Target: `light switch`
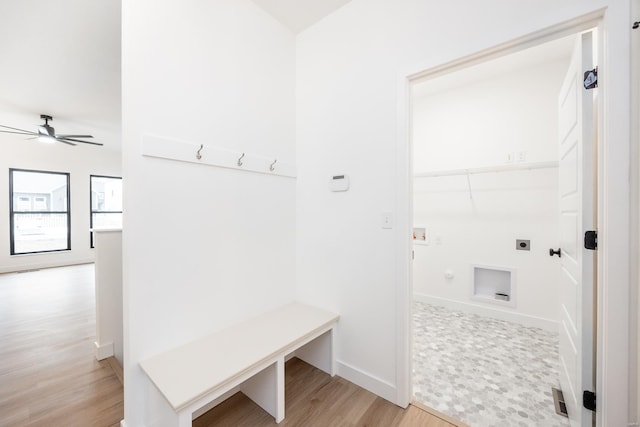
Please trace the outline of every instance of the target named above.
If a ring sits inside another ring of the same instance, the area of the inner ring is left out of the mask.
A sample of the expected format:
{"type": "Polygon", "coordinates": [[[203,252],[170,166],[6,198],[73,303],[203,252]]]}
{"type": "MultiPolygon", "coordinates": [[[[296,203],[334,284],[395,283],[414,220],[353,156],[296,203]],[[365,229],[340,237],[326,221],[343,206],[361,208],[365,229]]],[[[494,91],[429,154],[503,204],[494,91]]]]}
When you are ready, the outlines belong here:
{"type": "Polygon", "coordinates": [[[382,228],[385,229],[392,229],[393,227],[393,220],[392,213],[390,212],[383,212],[382,217],[382,228]]]}

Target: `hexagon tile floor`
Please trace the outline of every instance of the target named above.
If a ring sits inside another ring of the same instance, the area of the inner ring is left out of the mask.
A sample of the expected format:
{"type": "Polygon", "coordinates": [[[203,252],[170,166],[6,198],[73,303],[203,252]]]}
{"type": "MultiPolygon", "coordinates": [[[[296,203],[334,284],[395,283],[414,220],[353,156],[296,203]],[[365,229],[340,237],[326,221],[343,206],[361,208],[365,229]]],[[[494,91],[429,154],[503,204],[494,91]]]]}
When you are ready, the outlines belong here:
{"type": "Polygon", "coordinates": [[[414,302],[413,320],[414,324],[414,394],[416,400],[447,415],[476,427],[569,427],[568,419],[555,413],[551,388],[559,387],[558,372],[558,338],[557,334],[508,322],[460,312],[420,302],[414,302]]]}

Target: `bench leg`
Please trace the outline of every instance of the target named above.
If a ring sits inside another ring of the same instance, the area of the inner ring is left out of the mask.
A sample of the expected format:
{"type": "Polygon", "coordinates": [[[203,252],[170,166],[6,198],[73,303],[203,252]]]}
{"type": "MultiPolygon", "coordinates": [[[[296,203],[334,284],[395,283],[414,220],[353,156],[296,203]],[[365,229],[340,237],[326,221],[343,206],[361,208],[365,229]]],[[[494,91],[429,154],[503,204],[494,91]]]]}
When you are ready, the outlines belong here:
{"type": "Polygon", "coordinates": [[[183,411],[179,413],[178,414],[178,423],[179,427],[191,427],[192,425],[192,414],[188,411],[183,411]]]}
{"type": "Polygon", "coordinates": [[[279,423],[284,417],[284,359],[281,357],[274,363],[247,380],[240,386],[240,390],[248,397],[270,414],[279,423]]]}
{"type": "Polygon", "coordinates": [[[284,355],[278,359],[276,364],[277,376],[277,412],[275,418],[276,423],[280,423],[284,419],[285,415],[285,368],[284,355]]]}
{"type": "Polygon", "coordinates": [[[335,375],[334,336],[334,329],[331,329],[303,346],[299,348],[295,351],[295,356],[309,364],[333,376],[335,375]]]}

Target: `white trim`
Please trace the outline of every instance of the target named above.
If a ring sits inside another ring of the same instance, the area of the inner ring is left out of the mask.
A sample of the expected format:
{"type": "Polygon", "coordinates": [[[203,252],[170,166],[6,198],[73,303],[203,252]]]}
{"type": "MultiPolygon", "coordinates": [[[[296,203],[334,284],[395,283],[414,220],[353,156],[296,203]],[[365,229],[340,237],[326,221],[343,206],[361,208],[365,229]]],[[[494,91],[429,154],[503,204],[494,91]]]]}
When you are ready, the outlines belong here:
{"type": "Polygon", "coordinates": [[[630,79],[630,38],[629,11],[628,7],[612,7],[607,10],[598,26],[598,50],[605,53],[598,58],[600,68],[604,70],[598,91],[598,163],[598,228],[599,232],[598,247],[598,285],[596,394],[597,398],[596,425],[602,427],[628,424],[629,410],[629,306],[630,273],[629,202],[630,185],[629,181],[630,109],[629,83],[630,79]],[[612,52],[627,52],[617,55],[616,67],[609,67],[612,52]]]}
{"type": "MultiPolygon", "coordinates": [[[[84,258],[82,259],[67,261],[43,262],[10,266],[4,267],[0,267],[0,274],[9,273],[15,273],[43,269],[90,264],[94,263],[94,258],[84,258]]],[[[36,253],[34,254],[29,254],[15,255],[15,257],[43,255],[47,255],[44,253],[36,253]]],[[[58,252],[51,252],[50,254],[58,254],[58,252]]]]}
{"type": "Polygon", "coordinates": [[[400,75],[398,89],[398,128],[396,205],[398,226],[396,230],[397,276],[397,385],[398,391],[396,403],[402,406],[411,390],[411,353],[410,342],[411,322],[408,314],[412,292],[412,278],[410,274],[411,241],[412,207],[413,172],[411,158],[410,116],[411,108],[411,84],[415,81],[439,76],[472,65],[567,35],[597,27],[599,36],[599,67],[603,72],[598,91],[598,190],[598,223],[599,237],[598,276],[596,393],[598,397],[597,427],[627,425],[629,404],[629,280],[629,168],[630,118],[628,109],[630,72],[629,59],[619,54],[629,50],[629,10],[621,4],[609,6],[459,59],[438,65],[418,66],[400,75]],[[616,53],[614,67],[609,66],[612,51],[616,53]]]}
{"type": "Polygon", "coordinates": [[[389,401],[394,402],[397,395],[397,390],[395,386],[389,382],[376,377],[344,362],[338,360],[336,361],[337,369],[337,375],[389,401]]]}
{"type": "Polygon", "coordinates": [[[94,341],[95,351],[95,356],[97,360],[103,360],[109,357],[114,356],[114,342],[99,343],[94,341]]]}
{"type": "Polygon", "coordinates": [[[554,320],[501,309],[500,308],[459,301],[423,294],[414,294],[414,300],[434,305],[442,306],[450,309],[511,322],[519,324],[526,327],[533,327],[556,333],[558,332],[558,322],[554,320]]]}
{"type": "Polygon", "coordinates": [[[396,179],[397,183],[396,200],[396,229],[395,233],[397,290],[396,297],[396,398],[392,401],[398,405],[406,408],[413,399],[412,372],[412,336],[411,297],[413,290],[413,275],[411,274],[413,266],[413,240],[408,238],[413,232],[413,199],[412,195],[413,183],[413,169],[412,154],[413,146],[410,133],[412,116],[411,103],[411,84],[410,77],[412,73],[406,73],[399,79],[397,89],[398,93],[397,118],[396,179]]]}
{"type": "MultiPolygon", "coordinates": [[[[640,261],[639,251],[640,237],[640,191],[638,187],[640,183],[640,152],[639,148],[640,142],[640,82],[638,78],[640,74],[640,29],[632,30],[631,39],[631,118],[631,142],[630,146],[631,172],[630,180],[632,184],[630,202],[630,230],[631,241],[630,256],[631,274],[630,281],[632,285],[630,290],[631,312],[631,327],[629,332],[630,340],[630,367],[629,371],[630,385],[630,421],[636,421],[629,425],[638,427],[640,420],[640,352],[640,317],[637,312],[640,305],[640,273],[639,269],[640,261]]],[[[640,0],[631,0],[631,16],[636,20],[640,11],[640,0]]]]}
{"type": "Polygon", "coordinates": [[[427,172],[415,173],[413,178],[423,178],[448,176],[467,175],[502,172],[521,171],[539,169],[558,168],[559,162],[557,161],[550,161],[544,162],[525,163],[513,165],[503,165],[487,167],[482,167],[465,169],[445,170],[439,170],[427,172]]]}

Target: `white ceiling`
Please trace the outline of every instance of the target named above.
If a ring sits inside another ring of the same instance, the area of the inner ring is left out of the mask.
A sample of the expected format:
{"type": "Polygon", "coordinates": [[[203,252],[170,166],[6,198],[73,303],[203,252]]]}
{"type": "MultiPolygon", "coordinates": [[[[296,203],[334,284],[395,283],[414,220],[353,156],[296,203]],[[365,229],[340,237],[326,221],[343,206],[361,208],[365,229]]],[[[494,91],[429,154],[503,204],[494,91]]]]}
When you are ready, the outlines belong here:
{"type": "Polygon", "coordinates": [[[350,0],[251,0],[296,34],[314,24],[344,5],[350,2],[350,0]]]}
{"type": "MultiPolygon", "coordinates": [[[[54,1],[32,0],[0,0],[0,124],[33,131],[41,124],[40,114],[49,114],[55,119],[51,122],[57,133],[94,135],[96,141],[104,143],[106,149],[120,150],[121,128],[121,68],[120,57],[121,11],[120,0],[58,0],[54,1]]],[[[252,0],[259,6],[296,34],[351,1],[342,0],[252,0]]],[[[23,136],[0,133],[2,139],[19,139],[23,136]]]]}
{"type": "MultiPolygon", "coordinates": [[[[58,0],[54,2],[38,0],[0,1],[0,124],[35,131],[40,122],[40,113],[54,116],[52,124],[58,133],[90,133],[108,149],[120,149],[121,118],[120,23],[120,0],[58,0]]],[[[416,95],[431,93],[543,61],[565,57],[570,53],[572,38],[565,38],[416,85],[416,95]]],[[[295,33],[302,31],[349,2],[349,0],[251,0],[295,33]]],[[[16,135],[0,134],[1,138],[22,138],[16,135]]]]}
{"type": "MultiPolygon", "coordinates": [[[[120,89],[120,1],[108,0],[59,0],[53,1],[31,0],[10,1],[1,0],[0,8],[0,124],[35,131],[37,125],[41,124],[40,114],[52,115],[54,119],[51,123],[58,133],[89,133],[94,135],[96,141],[106,143],[104,148],[120,149],[121,104],[120,89]]],[[[17,135],[0,134],[4,138],[22,138],[17,135]]]]}

